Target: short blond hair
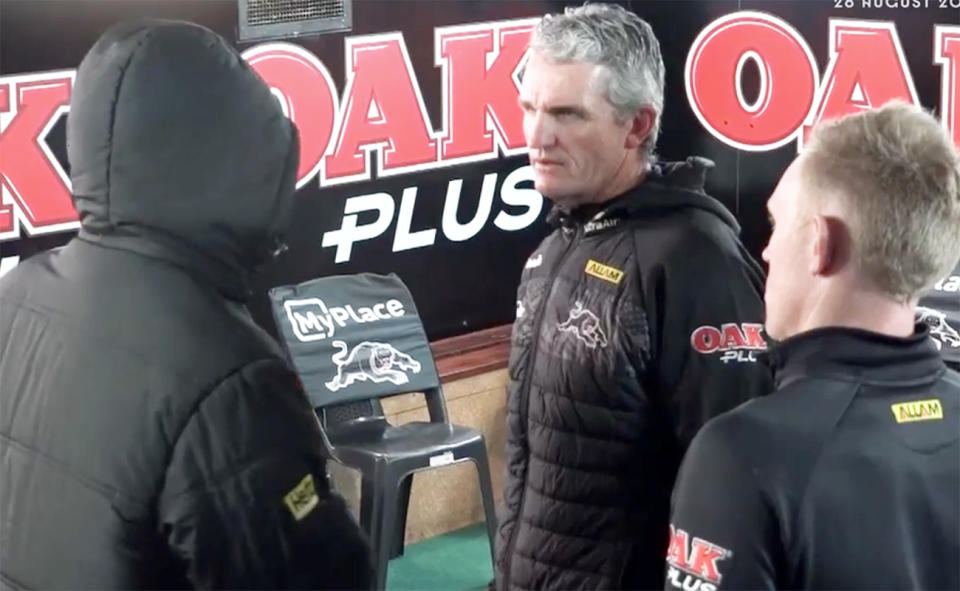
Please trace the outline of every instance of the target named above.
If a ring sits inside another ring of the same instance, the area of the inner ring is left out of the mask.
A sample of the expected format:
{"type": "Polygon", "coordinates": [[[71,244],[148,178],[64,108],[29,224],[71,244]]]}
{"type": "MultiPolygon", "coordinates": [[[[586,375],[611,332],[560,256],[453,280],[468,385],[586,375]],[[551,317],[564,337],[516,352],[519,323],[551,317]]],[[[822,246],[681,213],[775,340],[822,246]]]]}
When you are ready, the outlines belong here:
{"type": "Polygon", "coordinates": [[[933,116],[921,108],[894,100],[880,108],[841,118],[818,126],[804,150],[804,178],[813,198],[821,200],[836,199],[852,235],[852,260],[857,269],[879,289],[903,302],[917,297],[950,271],[960,259],[960,157],[945,129],[933,116]]]}

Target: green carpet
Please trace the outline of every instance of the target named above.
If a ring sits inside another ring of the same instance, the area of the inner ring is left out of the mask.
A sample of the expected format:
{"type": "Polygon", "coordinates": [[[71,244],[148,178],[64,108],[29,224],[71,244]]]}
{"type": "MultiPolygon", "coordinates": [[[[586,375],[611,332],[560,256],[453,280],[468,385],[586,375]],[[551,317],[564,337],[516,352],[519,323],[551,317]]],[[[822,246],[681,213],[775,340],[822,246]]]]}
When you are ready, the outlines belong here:
{"type": "Polygon", "coordinates": [[[492,578],[492,567],[489,544],[484,523],[471,526],[422,541],[407,547],[403,556],[391,560],[388,571],[387,586],[388,591],[468,591],[484,589],[492,578]]]}

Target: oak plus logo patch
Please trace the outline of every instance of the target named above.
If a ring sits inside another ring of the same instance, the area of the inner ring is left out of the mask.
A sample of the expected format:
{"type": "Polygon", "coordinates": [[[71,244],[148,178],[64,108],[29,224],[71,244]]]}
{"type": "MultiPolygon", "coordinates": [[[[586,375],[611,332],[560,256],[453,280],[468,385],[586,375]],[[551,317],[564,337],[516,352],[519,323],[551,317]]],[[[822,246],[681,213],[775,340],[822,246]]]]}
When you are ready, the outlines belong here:
{"type": "Polygon", "coordinates": [[[690,338],[691,345],[697,352],[706,355],[720,354],[720,359],[723,363],[736,362],[756,362],[755,352],[767,349],[767,345],[762,335],[763,325],[758,323],[724,323],[719,328],[708,325],[703,325],[694,330],[690,338]]]}
{"type": "Polygon", "coordinates": [[[733,555],[731,551],[703,539],[695,537],[691,540],[687,532],[670,524],[670,541],[667,554],[667,582],[675,588],[687,591],[716,591],[722,581],[721,562],[733,555]]]}
{"type": "Polygon", "coordinates": [[[394,299],[368,306],[355,308],[351,305],[328,307],[320,298],[307,298],[299,300],[289,300],[283,303],[293,332],[297,339],[302,342],[308,342],[322,340],[333,336],[338,328],[343,328],[352,323],[376,322],[400,317],[405,314],[403,303],[394,299]]]}

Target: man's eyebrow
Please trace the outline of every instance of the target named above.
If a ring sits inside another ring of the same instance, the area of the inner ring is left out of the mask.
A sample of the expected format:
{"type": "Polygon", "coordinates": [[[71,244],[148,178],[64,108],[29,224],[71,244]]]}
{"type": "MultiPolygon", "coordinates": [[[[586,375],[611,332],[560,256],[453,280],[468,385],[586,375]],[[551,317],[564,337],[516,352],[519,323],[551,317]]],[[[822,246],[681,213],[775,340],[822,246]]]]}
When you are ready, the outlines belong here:
{"type": "MultiPolygon", "coordinates": [[[[569,113],[573,113],[581,116],[586,117],[587,113],[586,109],[578,104],[558,104],[558,105],[545,106],[544,110],[553,115],[569,113]]],[[[519,96],[518,101],[518,105],[524,108],[533,108],[533,103],[528,99],[519,96]]]]}
{"type": "Polygon", "coordinates": [[[561,104],[557,105],[549,106],[544,110],[553,115],[566,114],[575,114],[585,118],[588,114],[585,108],[577,104],[561,104]]]}

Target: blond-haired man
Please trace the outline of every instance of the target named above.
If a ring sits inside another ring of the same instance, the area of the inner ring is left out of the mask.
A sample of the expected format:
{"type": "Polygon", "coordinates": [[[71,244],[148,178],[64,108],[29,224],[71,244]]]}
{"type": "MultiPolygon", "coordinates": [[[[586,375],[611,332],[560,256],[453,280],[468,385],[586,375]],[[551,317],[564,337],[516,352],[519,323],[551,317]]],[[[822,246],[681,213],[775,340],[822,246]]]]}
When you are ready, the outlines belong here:
{"type": "Polygon", "coordinates": [[[960,159],[941,125],[921,108],[895,103],[820,127],[807,147],[786,172],[767,205],[775,228],[763,256],[770,266],[765,295],[768,334],[781,342],[768,353],[775,372],[777,391],[709,422],[694,440],[683,465],[674,495],[666,589],[694,590],[780,588],[831,589],[960,588],[960,429],[960,375],[945,368],[924,324],[913,324],[917,298],[954,267],[960,254],[960,159]]]}

